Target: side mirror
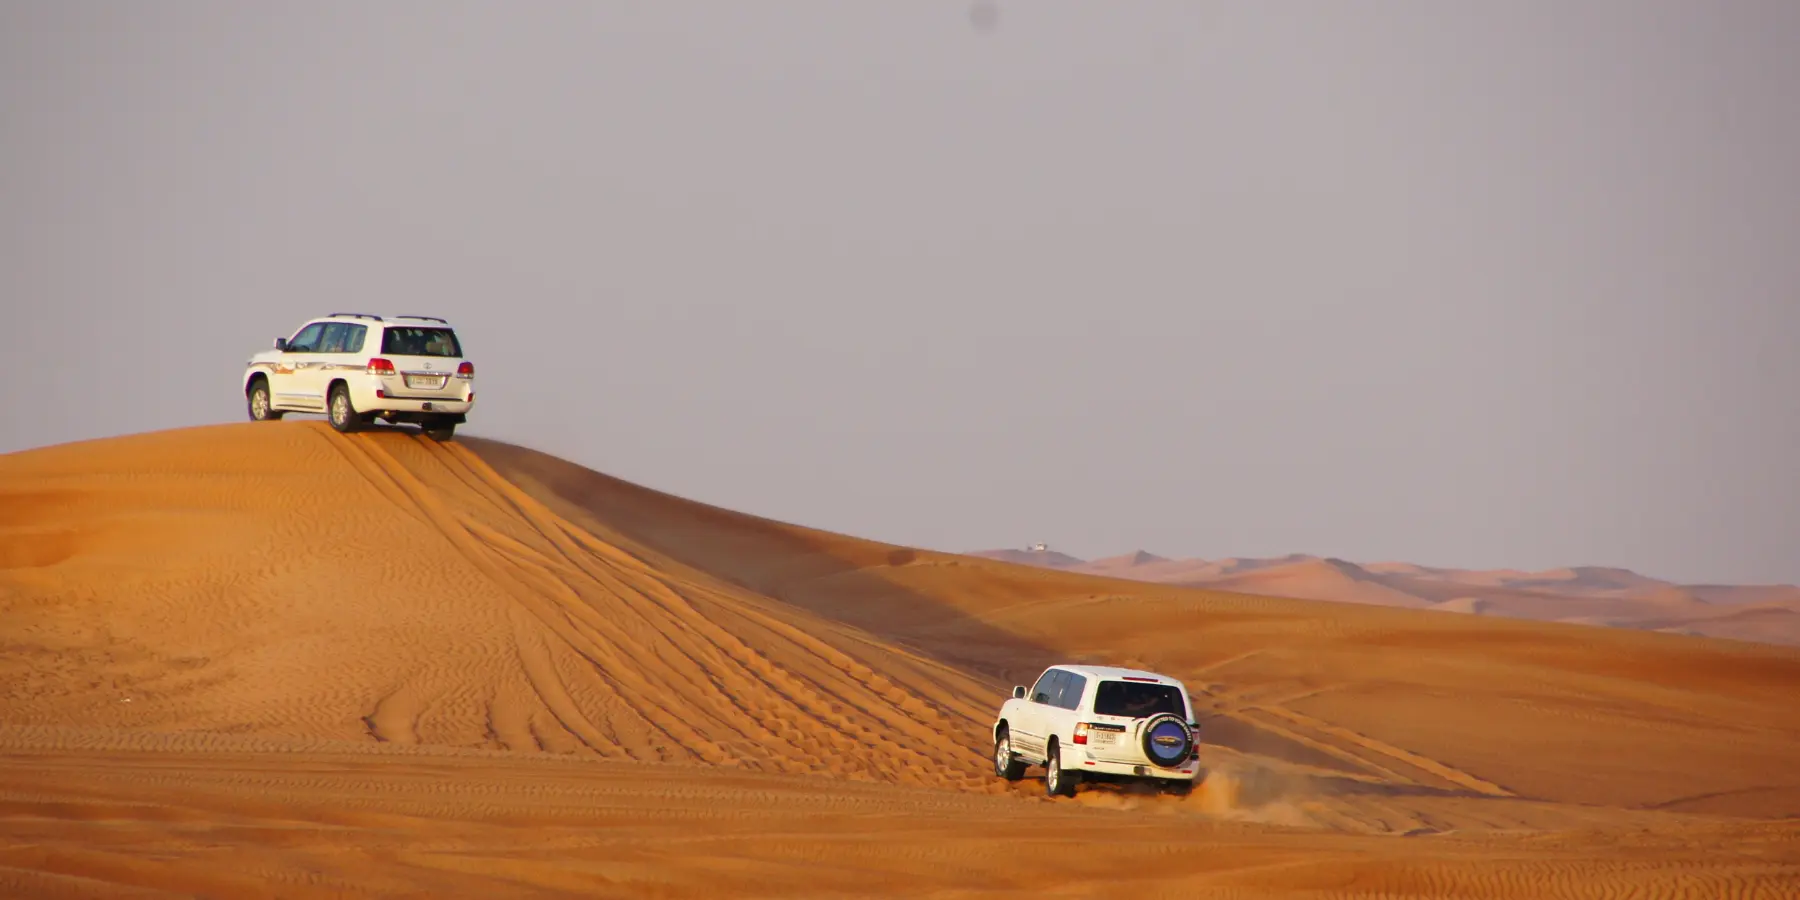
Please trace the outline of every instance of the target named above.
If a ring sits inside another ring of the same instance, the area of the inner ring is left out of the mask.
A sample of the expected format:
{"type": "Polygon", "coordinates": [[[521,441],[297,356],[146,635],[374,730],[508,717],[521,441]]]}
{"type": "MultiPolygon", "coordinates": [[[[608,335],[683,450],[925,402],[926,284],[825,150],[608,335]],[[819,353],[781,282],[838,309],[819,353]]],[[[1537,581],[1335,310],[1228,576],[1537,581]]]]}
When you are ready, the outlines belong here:
{"type": "Polygon", "coordinates": [[[285,352],[287,348],[287,339],[283,337],[276,337],[273,342],[273,346],[275,350],[285,352]]]}
{"type": "Polygon", "coordinates": [[[1016,699],[1021,699],[1025,698],[1027,689],[1024,685],[1016,685],[1012,691],[1012,697],[1016,699]]]}

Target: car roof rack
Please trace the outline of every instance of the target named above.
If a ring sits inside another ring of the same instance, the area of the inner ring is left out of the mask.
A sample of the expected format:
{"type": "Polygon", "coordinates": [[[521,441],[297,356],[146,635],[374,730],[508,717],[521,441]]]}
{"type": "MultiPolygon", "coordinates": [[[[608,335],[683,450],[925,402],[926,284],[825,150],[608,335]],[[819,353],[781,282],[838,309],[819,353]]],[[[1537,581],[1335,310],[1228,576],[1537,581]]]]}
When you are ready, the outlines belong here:
{"type": "Polygon", "coordinates": [[[373,314],[359,313],[333,312],[327,318],[338,317],[346,317],[370,319],[376,321],[383,321],[382,317],[373,314]]]}
{"type": "Polygon", "coordinates": [[[395,316],[396,319],[407,319],[428,321],[432,321],[444,324],[448,324],[445,319],[431,316],[403,315],[395,316]]]}

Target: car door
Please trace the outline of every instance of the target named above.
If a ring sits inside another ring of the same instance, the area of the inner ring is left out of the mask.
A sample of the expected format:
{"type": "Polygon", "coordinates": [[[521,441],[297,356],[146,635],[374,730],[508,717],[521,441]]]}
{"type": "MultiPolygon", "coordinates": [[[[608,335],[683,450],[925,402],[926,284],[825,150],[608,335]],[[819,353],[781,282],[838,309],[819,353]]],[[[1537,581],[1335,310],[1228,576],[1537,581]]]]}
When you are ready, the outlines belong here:
{"type": "Polygon", "coordinates": [[[326,324],[314,364],[308,368],[310,387],[315,390],[322,403],[328,403],[327,391],[332,380],[341,377],[351,370],[365,370],[367,361],[359,355],[366,326],[343,322],[332,322],[326,324]]]}
{"type": "Polygon", "coordinates": [[[1087,689],[1088,681],[1086,677],[1076,672],[1067,672],[1054,705],[1065,712],[1065,718],[1070,720],[1071,728],[1074,719],[1078,719],[1083,695],[1087,689]]]}
{"type": "Polygon", "coordinates": [[[1045,757],[1047,749],[1047,730],[1050,724],[1051,700],[1058,695],[1059,687],[1064,673],[1060,669],[1052,668],[1046,670],[1027,694],[1027,702],[1020,706],[1019,721],[1013,723],[1012,729],[1019,752],[1040,761],[1045,757]]]}
{"type": "Polygon", "coordinates": [[[309,380],[316,374],[311,371],[311,365],[318,357],[317,350],[322,340],[326,323],[314,322],[304,326],[286,344],[272,368],[269,377],[271,398],[275,406],[284,408],[323,409],[323,400],[320,391],[315,389],[309,380]]]}
{"type": "Polygon", "coordinates": [[[296,365],[296,392],[307,398],[307,404],[323,410],[328,405],[327,388],[334,374],[333,365],[339,356],[347,327],[345,322],[324,322],[317,340],[311,343],[310,348],[300,363],[296,365]]]}
{"type": "Polygon", "coordinates": [[[1050,696],[1046,716],[1044,735],[1046,750],[1050,738],[1055,736],[1061,744],[1069,742],[1072,738],[1082,695],[1086,687],[1086,677],[1071,671],[1062,671],[1055,685],[1055,693],[1050,696]]]}

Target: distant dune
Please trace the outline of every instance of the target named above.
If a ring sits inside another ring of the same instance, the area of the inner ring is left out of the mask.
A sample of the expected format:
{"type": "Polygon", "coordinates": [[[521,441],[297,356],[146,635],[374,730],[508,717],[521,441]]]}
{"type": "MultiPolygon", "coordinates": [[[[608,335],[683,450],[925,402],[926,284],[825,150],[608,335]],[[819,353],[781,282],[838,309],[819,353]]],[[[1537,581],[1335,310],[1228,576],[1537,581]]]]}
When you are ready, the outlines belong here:
{"type": "Polygon", "coordinates": [[[1462,570],[1391,561],[1362,564],[1298,554],[1275,558],[1169,559],[1142,551],[1089,561],[1056,552],[989,550],[968,555],[1124,579],[1295,598],[1434,609],[1504,617],[1687,633],[1800,646],[1800,588],[1792,585],[1684,585],[1658,580],[1621,568],[1586,566],[1535,572],[1512,570],[1462,570]]]}
{"type": "Polygon", "coordinates": [[[1351,564],[1329,559],[1309,559],[1263,566],[1237,565],[1220,574],[1188,573],[1173,583],[1260,594],[1320,600],[1338,600],[1387,606],[1420,607],[1429,605],[1429,601],[1389,586],[1380,579],[1351,564]]]}
{"type": "MultiPolygon", "coordinates": [[[[1632,598],[1625,607],[1663,611],[1637,628],[1593,628],[1492,615],[1506,603],[1622,603],[1617,597],[1560,595],[1334,560],[1106,560],[1099,568],[1220,579],[1231,591],[1102,575],[888,545],[737,513],[632,484],[516,445],[470,437],[442,445],[393,428],[341,436],[318,422],[286,421],[175,430],[0,455],[0,897],[642,897],[1093,896],[1293,898],[1792,897],[1800,880],[1800,649],[1662,632],[1778,629],[1793,612],[1774,603],[1730,607],[1632,598]],[[1207,776],[1186,799],[1092,786],[1073,800],[1045,800],[1038,769],[1016,784],[993,777],[990,723],[1007,692],[1058,660],[1144,666],[1179,676],[1193,690],[1207,776]],[[1366,604],[1265,596],[1258,591],[1357,591],[1366,604]]],[[[1522,575],[1612,591],[1619,579],[1522,575]]]]}

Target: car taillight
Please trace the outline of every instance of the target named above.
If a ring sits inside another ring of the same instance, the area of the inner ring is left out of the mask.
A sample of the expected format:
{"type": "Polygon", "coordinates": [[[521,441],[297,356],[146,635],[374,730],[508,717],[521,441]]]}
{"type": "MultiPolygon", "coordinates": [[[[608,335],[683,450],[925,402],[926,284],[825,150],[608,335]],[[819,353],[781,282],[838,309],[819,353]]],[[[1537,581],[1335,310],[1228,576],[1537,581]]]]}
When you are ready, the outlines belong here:
{"type": "Polygon", "coordinates": [[[371,358],[368,363],[366,370],[368,374],[390,376],[394,375],[396,371],[395,367],[390,360],[383,358],[371,358]]]}
{"type": "Polygon", "coordinates": [[[1087,744],[1089,732],[1089,723],[1078,723],[1074,731],[1073,740],[1075,744],[1082,745],[1087,744]]]}
{"type": "Polygon", "coordinates": [[[469,379],[473,377],[474,373],[474,368],[472,362],[464,361],[459,366],[456,372],[456,377],[464,379],[469,379]]]}

